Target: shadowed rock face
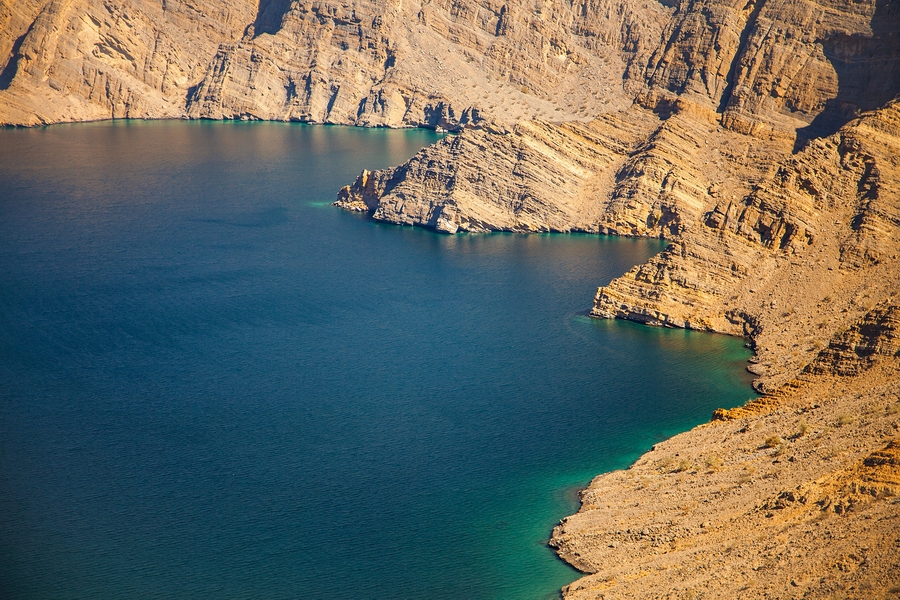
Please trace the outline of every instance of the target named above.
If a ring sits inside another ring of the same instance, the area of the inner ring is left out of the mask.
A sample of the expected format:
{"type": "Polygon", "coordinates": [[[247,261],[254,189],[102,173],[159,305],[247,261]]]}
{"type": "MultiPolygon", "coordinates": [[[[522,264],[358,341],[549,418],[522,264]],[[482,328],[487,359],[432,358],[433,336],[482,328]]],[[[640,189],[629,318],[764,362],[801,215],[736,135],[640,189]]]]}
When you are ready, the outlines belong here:
{"type": "Polygon", "coordinates": [[[830,135],[862,111],[873,111],[894,99],[900,92],[900,4],[886,0],[878,0],[870,23],[872,35],[851,35],[844,32],[830,33],[818,40],[822,45],[824,54],[833,67],[837,80],[837,90],[834,96],[827,99],[822,110],[808,126],[798,131],[798,144],[812,138],[830,135]]]}
{"type": "Polygon", "coordinates": [[[284,18],[290,9],[291,3],[289,0],[260,0],[256,18],[252,25],[252,35],[257,36],[264,34],[272,34],[277,33],[280,29],[284,18]]]}

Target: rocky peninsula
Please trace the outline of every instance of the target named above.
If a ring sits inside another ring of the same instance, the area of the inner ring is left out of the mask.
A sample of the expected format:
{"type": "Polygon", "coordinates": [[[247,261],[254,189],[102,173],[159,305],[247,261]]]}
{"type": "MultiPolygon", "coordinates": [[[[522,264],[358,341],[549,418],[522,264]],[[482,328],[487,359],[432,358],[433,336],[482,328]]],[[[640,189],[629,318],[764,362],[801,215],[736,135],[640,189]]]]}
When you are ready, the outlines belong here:
{"type": "Polygon", "coordinates": [[[586,576],[564,589],[565,598],[900,597],[900,93],[900,4],[887,0],[699,0],[447,1],[169,0],[3,0],[0,11],[0,124],[27,125],[109,118],[270,119],[372,126],[424,126],[457,131],[396,168],[364,173],[339,193],[338,206],[371,213],[374,218],[447,232],[580,232],[665,238],[668,249],[597,291],[592,315],[745,336],[756,352],[751,368],[760,397],[739,408],[717,411],[711,422],[658,445],[627,470],[598,476],[583,493],[581,510],[555,528],[551,544],[586,576]]]}

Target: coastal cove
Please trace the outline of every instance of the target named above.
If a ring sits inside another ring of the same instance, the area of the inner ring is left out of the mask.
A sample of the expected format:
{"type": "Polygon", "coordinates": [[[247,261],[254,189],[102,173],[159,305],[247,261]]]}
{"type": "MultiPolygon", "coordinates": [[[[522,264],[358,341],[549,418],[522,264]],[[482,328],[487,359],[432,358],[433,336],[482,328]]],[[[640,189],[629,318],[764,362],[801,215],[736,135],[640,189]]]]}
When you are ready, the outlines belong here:
{"type": "Polygon", "coordinates": [[[575,492],[599,473],[626,467],[655,443],[707,420],[714,408],[739,406],[752,395],[744,365],[750,354],[739,338],[587,318],[593,291],[663,249],[660,240],[577,235],[447,235],[375,222],[330,206],[336,191],[363,170],[397,165],[440,137],[431,132],[262,123],[121,121],[0,131],[0,483],[0,595],[17,598],[61,597],[552,598],[579,576],[545,545],[555,523],[578,508],[575,492]]]}

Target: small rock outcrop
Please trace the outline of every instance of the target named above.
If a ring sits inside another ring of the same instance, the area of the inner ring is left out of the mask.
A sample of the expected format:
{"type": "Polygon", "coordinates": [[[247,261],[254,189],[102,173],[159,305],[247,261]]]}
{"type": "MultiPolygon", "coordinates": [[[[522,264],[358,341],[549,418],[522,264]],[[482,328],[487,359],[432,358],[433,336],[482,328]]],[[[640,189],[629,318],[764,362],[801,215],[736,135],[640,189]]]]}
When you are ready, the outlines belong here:
{"type": "Polygon", "coordinates": [[[878,307],[855,324],[851,328],[835,337],[828,346],[805,371],[811,373],[833,373],[844,376],[858,375],[869,368],[881,357],[900,357],[900,308],[890,305],[886,307],[878,307]]]}

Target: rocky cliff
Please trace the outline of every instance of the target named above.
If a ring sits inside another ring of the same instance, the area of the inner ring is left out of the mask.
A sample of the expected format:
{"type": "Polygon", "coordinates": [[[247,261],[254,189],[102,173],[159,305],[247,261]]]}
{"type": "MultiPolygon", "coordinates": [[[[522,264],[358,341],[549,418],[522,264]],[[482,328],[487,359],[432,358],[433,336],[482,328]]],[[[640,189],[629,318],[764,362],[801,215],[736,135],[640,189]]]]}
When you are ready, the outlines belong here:
{"type": "Polygon", "coordinates": [[[124,0],[3,0],[0,4],[0,58],[4,65],[0,79],[0,123],[27,125],[63,121],[124,117],[167,117],[268,119],[365,125],[455,127],[478,122],[485,113],[509,125],[523,118],[585,119],[630,105],[632,92],[642,83],[647,60],[672,10],[651,0],[586,2],[582,4],[517,2],[357,0],[353,1],[217,0],[200,2],[124,0]]]}
{"type": "Polygon", "coordinates": [[[900,357],[897,344],[900,266],[900,3],[890,0],[552,0],[502,2],[458,0],[195,0],[0,0],[0,123],[23,125],[116,117],[269,119],[379,126],[429,126],[459,131],[395,168],[364,173],[339,193],[337,205],[391,222],[428,227],[445,233],[574,231],[667,238],[668,249],[597,291],[592,315],[747,336],[757,353],[750,367],[762,396],[742,407],[717,411],[713,422],[657,446],[630,469],[598,477],[584,493],[582,510],[555,530],[553,542],[565,559],[591,575],[564,590],[567,597],[878,597],[898,593],[897,416],[900,412],[900,357]]]}
{"type": "Polygon", "coordinates": [[[247,22],[252,20],[255,8],[249,1],[239,0],[195,3],[178,0],[117,2],[98,0],[2,0],[0,6],[0,65],[0,124],[33,125],[56,122],[114,118],[176,117],[183,114],[187,92],[205,73],[206,61],[200,57],[212,56],[221,40],[240,36],[247,22]]]}

